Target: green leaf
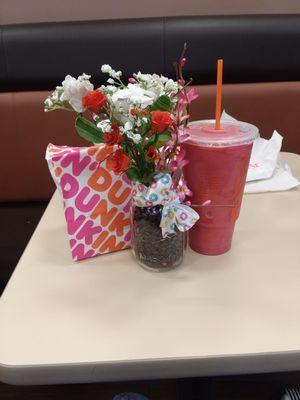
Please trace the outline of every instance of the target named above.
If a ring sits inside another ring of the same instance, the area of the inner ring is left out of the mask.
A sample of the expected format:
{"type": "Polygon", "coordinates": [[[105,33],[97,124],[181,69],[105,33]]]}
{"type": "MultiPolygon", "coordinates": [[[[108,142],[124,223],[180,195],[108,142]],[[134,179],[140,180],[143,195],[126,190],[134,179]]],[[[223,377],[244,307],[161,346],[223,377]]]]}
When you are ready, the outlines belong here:
{"type": "Polygon", "coordinates": [[[169,110],[171,105],[171,101],[169,97],[167,95],[163,95],[159,97],[158,97],[151,107],[151,111],[156,110],[164,111],[168,111],[169,110]]]}
{"type": "Polygon", "coordinates": [[[141,180],[142,183],[148,186],[149,184],[153,182],[153,179],[155,175],[157,175],[158,172],[156,171],[152,171],[141,180]]]}
{"type": "Polygon", "coordinates": [[[102,133],[94,124],[82,116],[79,115],[76,119],[75,123],[75,127],[79,135],[85,139],[91,142],[96,143],[102,143],[104,142],[103,138],[102,133]]]}
{"type": "Polygon", "coordinates": [[[156,133],[151,136],[149,138],[145,147],[145,151],[146,150],[152,145],[156,145],[155,144],[158,138],[158,134],[156,133]]]}
{"type": "Polygon", "coordinates": [[[140,179],[140,175],[139,170],[135,167],[134,166],[130,167],[130,168],[126,170],[126,174],[129,179],[133,181],[138,181],[140,179]]]}
{"type": "Polygon", "coordinates": [[[172,139],[172,136],[170,132],[166,131],[167,132],[158,135],[158,139],[156,145],[157,148],[161,147],[163,145],[168,141],[172,139]]]}
{"type": "Polygon", "coordinates": [[[150,121],[147,121],[147,123],[144,123],[141,128],[141,132],[140,132],[143,137],[147,134],[151,127],[150,121]]]}

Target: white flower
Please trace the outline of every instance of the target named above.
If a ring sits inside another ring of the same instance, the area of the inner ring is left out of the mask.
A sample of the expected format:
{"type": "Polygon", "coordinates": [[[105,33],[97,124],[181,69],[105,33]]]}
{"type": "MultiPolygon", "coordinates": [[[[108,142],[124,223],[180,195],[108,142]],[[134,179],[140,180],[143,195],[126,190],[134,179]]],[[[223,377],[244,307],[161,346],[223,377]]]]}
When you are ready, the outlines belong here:
{"type": "Polygon", "coordinates": [[[111,85],[104,86],[106,85],[102,85],[100,88],[101,91],[106,94],[111,94],[118,90],[119,89],[115,86],[111,85]]]}
{"type": "Polygon", "coordinates": [[[104,73],[110,73],[112,69],[110,65],[106,64],[105,64],[101,66],[101,71],[104,73]]]}
{"type": "Polygon", "coordinates": [[[120,71],[114,71],[114,74],[111,76],[116,77],[121,77],[122,76],[122,72],[120,71]]]}
{"type": "Polygon", "coordinates": [[[66,76],[64,81],[62,82],[63,92],[60,99],[62,101],[68,101],[73,108],[76,112],[83,112],[84,110],[82,103],[82,98],[94,89],[94,86],[89,81],[86,74],[83,74],[76,79],[69,75],[66,76]]]}
{"type": "Polygon", "coordinates": [[[91,75],[88,75],[84,73],[82,75],[77,78],[81,81],[85,80],[89,80],[91,77],[91,75]]]}
{"type": "Polygon", "coordinates": [[[151,91],[156,98],[164,94],[168,95],[173,92],[178,93],[178,84],[171,79],[169,79],[161,75],[153,74],[143,74],[139,72],[133,75],[138,81],[141,86],[146,90],[151,91]]]}
{"type": "Polygon", "coordinates": [[[173,81],[174,80],[170,79],[166,82],[165,87],[165,89],[170,92],[175,92],[175,94],[178,90],[178,83],[173,81]]]}
{"type": "Polygon", "coordinates": [[[112,95],[112,102],[117,103],[121,101],[123,103],[127,103],[127,107],[122,107],[127,110],[131,104],[144,108],[152,104],[154,99],[153,93],[142,88],[137,84],[133,84],[129,83],[127,87],[128,88],[120,89],[112,95]]]}
{"type": "Polygon", "coordinates": [[[107,81],[108,83],[113,85],[114,83],[114,79],[111,78],[107,79],[107,81]]]}
{"type": "MultiPolygon", "coordinates": [[[[122,74],[122,72],[120,71],[115,71],[110,65],[106,64],[105,64],[101,66],[101,71],[108,74],[113,78],[120,78],[122,74]]],[[[110,81],[109,83],[111,83],[110,81]]]]}
{"type": "Polygon", "coordinates": [[[141,135],[139,134],[135,134],[131,131],[127,131],[126,133],[127,137],[128,137],[133,140],[134,143],[136,144],[140,143],[141,139],[141,135]]]}
{"type": "Polygon", "coordinates": [[[53,107],[54,105],[53,100],[52,102],[50,95],[44,102],[44,107],[45,105],[44,110],[45,112],[50,111],[53,107]]]}
{"type": "Polygon", "coordinates": [[[52,102],[51,98],[47,98],[44,103],[47,108],[51,108],[53,106],[53,102],[52,102]]]}
{"type": "Polygon", "coordinates": [[[169,79],[166,77],[162,75],[160,76],[160,80],[162,83],[166,83],[169,79]]]}
{"type": "Polygon", "coordinates": [[[61,98],[63,91],[63,87],[59,86],[58,86],[56,88],[50,96],[48,96],[44,103],[45,105],[45,111],[49,111],[63,106],[61,99],[61,98]]]}
{"type": "Polygon", "coordinates": [[[111,132],[111,123],[109,119],[104,119],[106,120],[103,120],[97,123],[97,127],[103,132],[111,132]]]}
{"type": "Polygon", "coordinates": [[[132,130],[133,126],[131,122],[129,121],[127,121],[124,126],[124,130],[127,131],[128,131],[132,130]]]}

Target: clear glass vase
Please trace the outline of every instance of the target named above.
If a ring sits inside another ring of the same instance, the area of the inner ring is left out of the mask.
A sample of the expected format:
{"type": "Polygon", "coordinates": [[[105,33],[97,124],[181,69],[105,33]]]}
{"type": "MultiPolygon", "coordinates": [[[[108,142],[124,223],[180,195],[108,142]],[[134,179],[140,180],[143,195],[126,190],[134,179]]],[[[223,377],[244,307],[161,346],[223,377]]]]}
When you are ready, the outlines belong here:
{"type": "Polygon", "coordinates": [[[175,233],[165,238],[162,237],[162,232],[160,224],[163,206],[159,205],[151,207],[139,207],[135,205],[132,205],[132,248],[136,259],[139,264],[146,269],[155,272],[164,272],[175,268],[181,264],[183,260],[186,247],[186,234],[176,229],[175,233]]]}

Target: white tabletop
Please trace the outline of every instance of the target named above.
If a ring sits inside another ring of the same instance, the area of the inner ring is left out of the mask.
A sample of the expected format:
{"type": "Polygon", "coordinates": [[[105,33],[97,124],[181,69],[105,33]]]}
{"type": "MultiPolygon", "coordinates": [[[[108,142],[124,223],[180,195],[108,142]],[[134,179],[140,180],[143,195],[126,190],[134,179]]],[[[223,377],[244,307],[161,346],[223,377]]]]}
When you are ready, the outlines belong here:
{"type": "MultiPolygon", "coordinates": [[[[241,215],[236,227],[232,249],[229,253],[219,256],[203,256],[188,250],[184,265],[176,270],[159,274],[147,272],[137,265],[128,250],[75,263],[71,260],[61,201],[56,193],[52,199],[21,259],[0,301],[0,379],[6,383],[25,384],[104,381],[134,379],[163,378],[291,370],[300,369],[300,188],[285,192],[248,195],[244,197],[241,215]]],[[[300,156],[285,154],[296,176],[300,177],[300,156]]]]}

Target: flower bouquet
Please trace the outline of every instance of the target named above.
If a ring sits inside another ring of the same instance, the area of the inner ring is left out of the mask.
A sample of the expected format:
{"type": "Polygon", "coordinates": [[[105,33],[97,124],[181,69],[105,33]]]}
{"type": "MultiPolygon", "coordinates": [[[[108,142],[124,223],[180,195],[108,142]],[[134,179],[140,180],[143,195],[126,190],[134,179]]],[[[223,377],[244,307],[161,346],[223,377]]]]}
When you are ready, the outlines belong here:
{"type": "Polygon", "coordinates": [[[132,246],[138,262],[146,268],[157,271],[170,269],[182,263],[185,241],[185,232],[198,220],[198,215],[185,200],[185,196],[190,194],[181,169],[186,165],[185,154],[181,144],[189,137],[185,128],[189,118],[189,103],[198,96],[193,89],[188,89],[189,82],[185,82],[182,71],[186,62],[184,49],[179,61],[175,64],[177,77],[177,81],[153,74],[134,73],[127,83],[122,82],[122,71],[116,71],[106,64],[101,67],[102,72],[108,74],[107,84],[95,90],[89,75],[83,74],[76,79],[68,75],[62,83],[45,101],[45,111],[66,110],[75,114],[75,126],[79,135],[95,144],[104,143],[114,149],[107,158],[107,168],[117,174],[125,173],[132,182],[132,246]]]}

